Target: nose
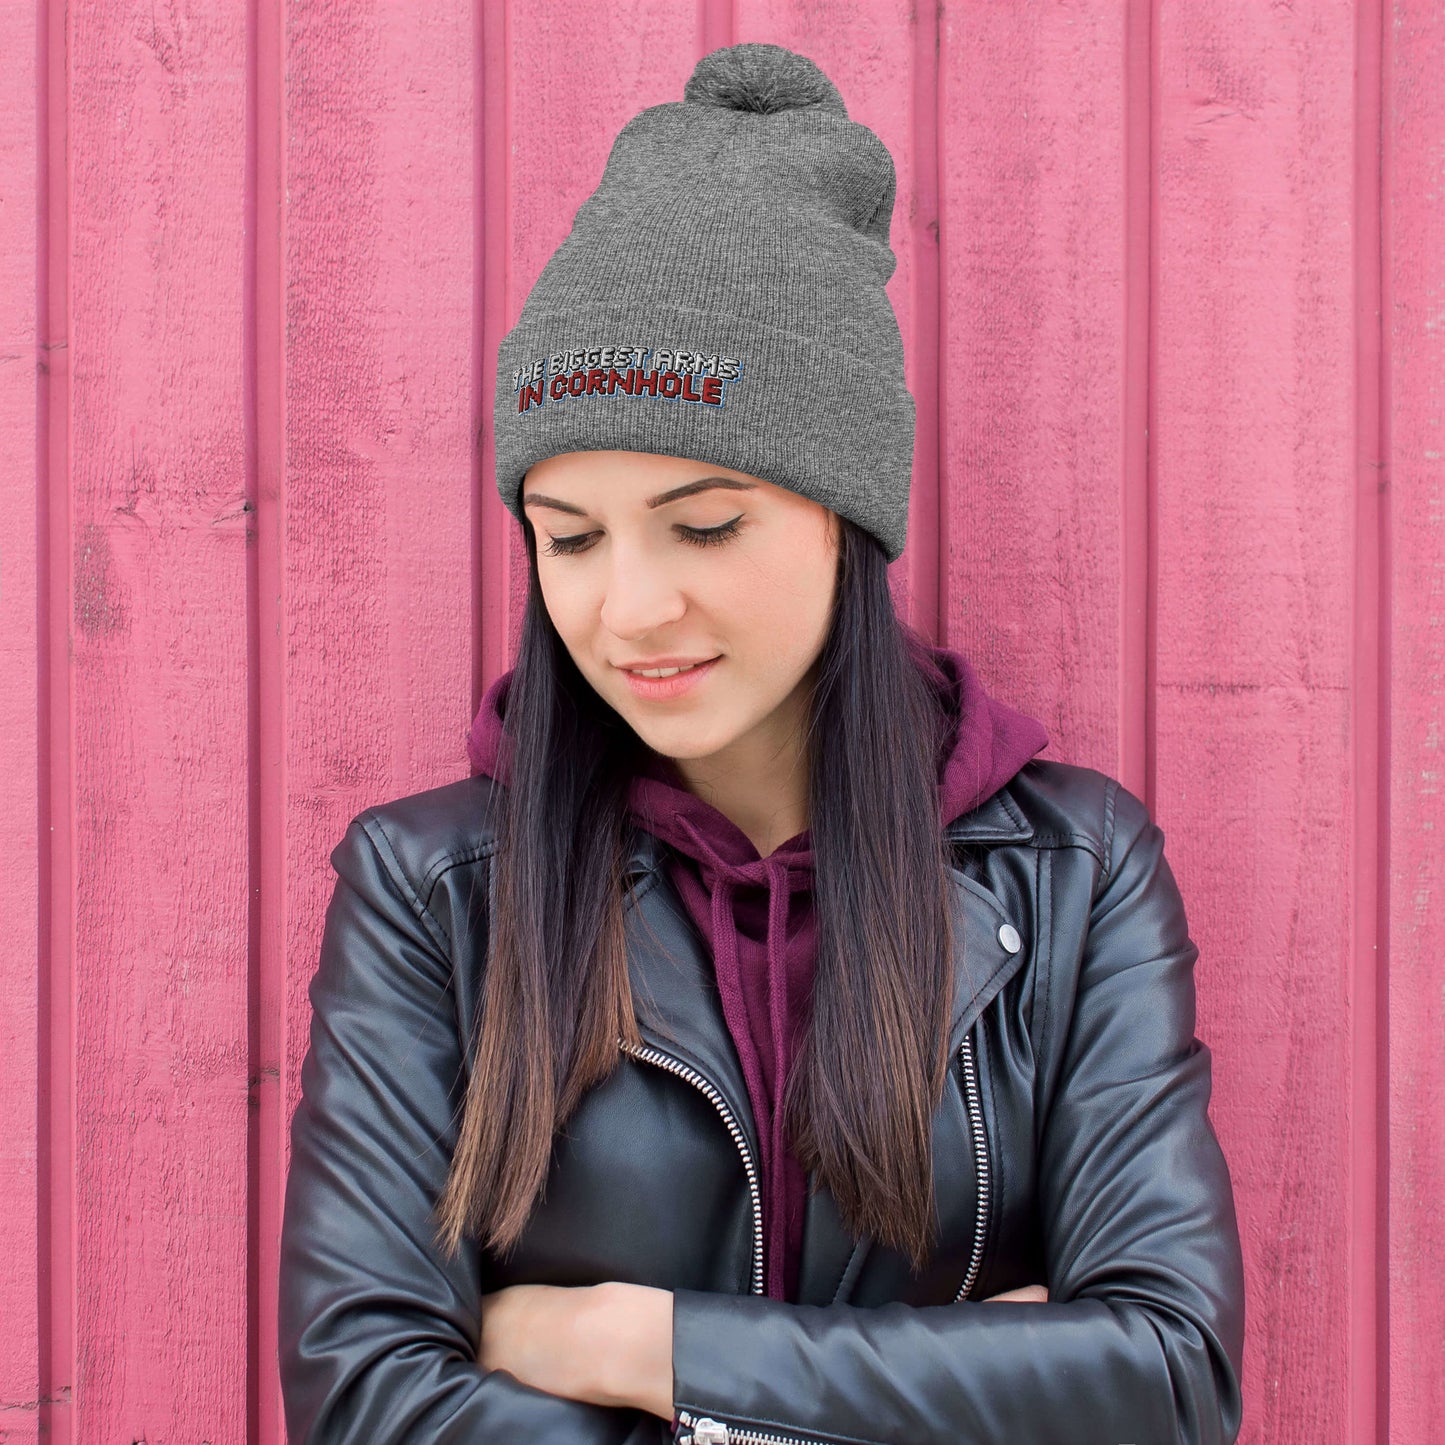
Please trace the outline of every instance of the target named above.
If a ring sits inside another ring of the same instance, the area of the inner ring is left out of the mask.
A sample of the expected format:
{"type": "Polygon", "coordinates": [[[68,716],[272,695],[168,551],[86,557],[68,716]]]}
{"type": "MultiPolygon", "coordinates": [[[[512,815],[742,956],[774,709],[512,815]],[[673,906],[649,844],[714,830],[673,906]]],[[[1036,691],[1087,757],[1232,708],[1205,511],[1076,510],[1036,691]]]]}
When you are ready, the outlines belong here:
{"type": "Polygon", "coordinates": [[[636,552],[621,547],[613,549],[613,563],[606,581],[606,590],[600,613],[601,623],[617,637],[630,640],[650,635],[681,618],[686,611],[686,598],[667,570],[644,561],[636,552]]]}

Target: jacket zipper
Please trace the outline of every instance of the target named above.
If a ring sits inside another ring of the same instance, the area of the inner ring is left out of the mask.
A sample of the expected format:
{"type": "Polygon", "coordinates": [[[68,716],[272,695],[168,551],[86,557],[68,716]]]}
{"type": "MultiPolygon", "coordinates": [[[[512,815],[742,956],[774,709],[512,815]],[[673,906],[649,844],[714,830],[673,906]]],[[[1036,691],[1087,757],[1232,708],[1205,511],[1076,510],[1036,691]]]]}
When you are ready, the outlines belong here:
{"type": "MultiPolygon", "coordinates": [[[[761,1220],[761,1194],[756,1167],[743,1132],[731,1110],[715,1086],[696,1070],[658,1049],[648,1045],[635,1046],[619,1039],[619,1047],[627,1054],[658,1066],[694,1084],[715,1106],[740,1152],[747,1176],[753,1213],[754,1235],[751,1293],[761,1295],[765,1292],[761,1220]]],[[[681,1430],[677,1437],[678,1445],[808,1445],[801,1437],[744,1430],[706,1416],[697,1417],[681,1409],[677,1414],[681,1430]]]]}
{"type": "Polygon", "coordinates": [[[751,1293],[761,1295],[765,1292],[761,1219],[762,1206],[761,1191],[756,1168],[745,1136],[733,1113],[715,1086],[696,1070],[656,1048],[644,1045],[635,1046],[619,1039],[619,1046],[628,1054],[661,1067],[693,1083],[713,1104],[720,1114],[742,1157],[750,1193],[753,1223],[753,1255],[751,1293]]]}
{"type": "Polygon", "coordinates": [[[955,1303],[963,1301],[976,1283],[984,1246],[990,1190],[990,1177],[987,1143],[984,1133],[982,1108],[971,1034],[966,1034],[959,1049],[964,1075],[966,1101],[975,1155],[976,1189],[976,1217],[973,1247],[966,1276],[955,1298],[955,1303]]]}
{"type": "Polygon", "coordinates": [[[682,1429],[676,1438],[679,1445],[817,1445],[817,1437],[805,1437],[789,1434],[755,1431],[731,1425],[707,1416],[698,1417],[685,1410],[679,1410],[678,1419],[682,1429]]]}
{"type": "MultiPolygon", "coordinates": [[[[966,1104],[975,1154],[977,1205],[973,1246],[966,1276],[954,1301],[963,1302],[977,1281],[984,1245],[991,1180],[972,1035],[966,1033],[959,1050],[964,1078],[966,1104]]],[[[697,1071],[650,1046],[635,1047],[618,1040],[625,1052],[660,1066],[694,1083],[717,1107],[742,1154],[752,1196],[755,1230],[753,1293],[763,1294],[759,1193],[755,1168],[740,1128],[718,1091],[697,1071]]],[[[708,1416],[697,1416],[679,1409],[677,1445],[807,1445],[806,1437],[741,1428],[708,1416]]]]}

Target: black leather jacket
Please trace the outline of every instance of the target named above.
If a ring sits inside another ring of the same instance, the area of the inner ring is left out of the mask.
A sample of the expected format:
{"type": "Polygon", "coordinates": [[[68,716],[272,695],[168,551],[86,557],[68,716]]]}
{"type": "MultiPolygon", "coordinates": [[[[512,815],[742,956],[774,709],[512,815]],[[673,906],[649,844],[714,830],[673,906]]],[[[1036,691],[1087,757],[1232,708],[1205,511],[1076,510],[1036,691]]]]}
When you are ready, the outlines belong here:
{"type": "Polygon", "coordinates": [[[1160,832],[1134,794],[1092,769],[1035,758],[1001,792],[953,824],[955,926],[962,945],[951,1041],[956,1063],[934,1122],[939,1244],[920,1277],[891,1249],[848,1236],[827,1191],[808,1200],[798,1303],[763,1298],[756,1136],[744,1080],[698,937],[662,866],[666,846],[644,833],[629,865],[639,885],[626,925],[633,984],[653,997],[673,1037],[644,1028],[645,1048],[588,1095],[556,1145],[544,1200],[506,1267],[471,1243],[452,1264],[433,1247],[431,1217],[453,1146],[488,932],[492,780],[476,777],[363,811],[331,855],[339,878],[326,917],[285,1200],[280,1269],[280,1369],[291,1445],[331,1442],[555,1442],[655,1445],[675,1435],[656,1415],[563,1400],[476,1365],[480,1294],[520,1281],[581,1285],[616,1279],[674,1290],[673,1364],[678,1440],[916,1445],[1222,1445],[1238,1436],[1244,1314],[1241,1254],[1228,1169],[1207,1115],[1212,1055],[1195,1036],[1194,947],[1160,832]],[[1048,1285],[1049,1302],[978,1302],[1029,1282],[1048,1285]]]}

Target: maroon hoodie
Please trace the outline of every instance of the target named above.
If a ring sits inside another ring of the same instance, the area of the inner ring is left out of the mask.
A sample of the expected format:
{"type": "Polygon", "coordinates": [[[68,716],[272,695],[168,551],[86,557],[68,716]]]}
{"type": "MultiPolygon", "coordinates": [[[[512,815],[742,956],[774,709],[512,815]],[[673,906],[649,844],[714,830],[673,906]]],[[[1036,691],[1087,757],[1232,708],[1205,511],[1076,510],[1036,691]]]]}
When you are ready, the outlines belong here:
{"type": "MultiPolygon", "coordinates": [[[[747,1084],[759,1137],[768,1297],[791,1300],[795,1297],[808,1181],[783,1132],[779,1100],[804,1036],[817,949],[810,830],[803,830],[761,858],[748,836],[724,814],[683,787],[673,761],[654,754],[629,786],[628,807],[639,824],[670,846],[669,875],[702,936],[711,945],[722,1006],[747,1084]]],[[[987,695],[965,656],[956,650],[911,643],[916,661],[955,724],[942,754],[939,781],[940,827],[990,798],[1049,742],[1042,723],[987,695]]],[[[468,753],[477,770],[506,783],[506,761],[501,749],[508,671],[487,690],[468,739],[468,753]]]]}

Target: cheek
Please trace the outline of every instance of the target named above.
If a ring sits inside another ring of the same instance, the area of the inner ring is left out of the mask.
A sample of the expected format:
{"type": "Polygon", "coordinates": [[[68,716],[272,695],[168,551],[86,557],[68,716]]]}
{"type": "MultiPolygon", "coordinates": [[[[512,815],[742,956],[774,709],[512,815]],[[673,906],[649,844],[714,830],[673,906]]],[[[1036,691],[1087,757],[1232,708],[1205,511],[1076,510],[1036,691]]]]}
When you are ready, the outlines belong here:
{"type": "Polygon", "coordinates": [[[819,547],[800,548],[796,544],[772,549],[749,560],[749,564],[729,572],[725,592],[716,594],[712,606],[728,619],[727,630],[756,647],[761,654],[787,666],[799,655],[810,661],[826,633],[836,571],[836,555],[819,547]]]}
{"type": "Polygon", "coordinates": [[[582,587],[554,569],[539,569],[539,578],[543,600],[549,617],[557,632],[574,656],[581,650],[587,634],[588,602],[582,587]]]}

